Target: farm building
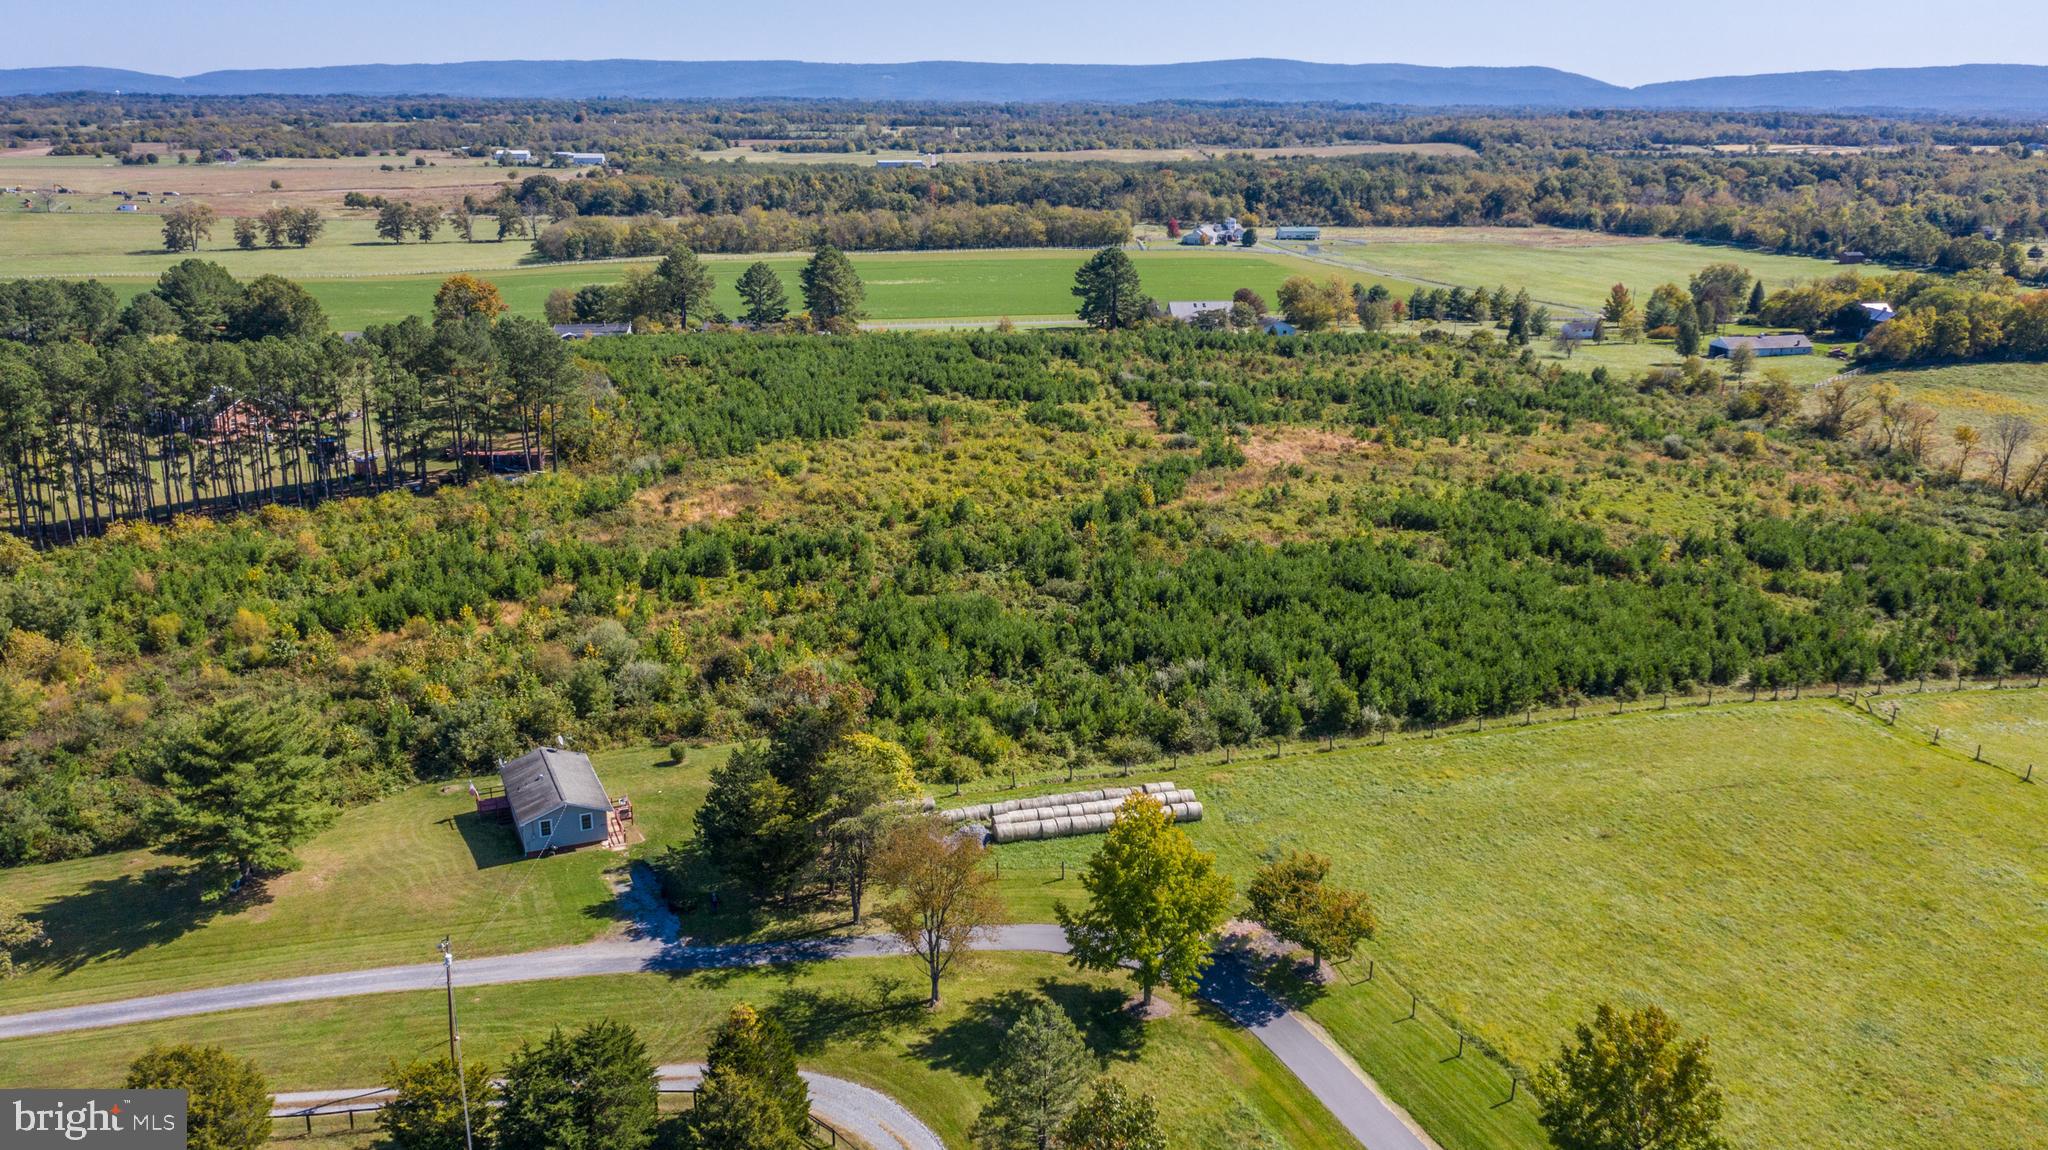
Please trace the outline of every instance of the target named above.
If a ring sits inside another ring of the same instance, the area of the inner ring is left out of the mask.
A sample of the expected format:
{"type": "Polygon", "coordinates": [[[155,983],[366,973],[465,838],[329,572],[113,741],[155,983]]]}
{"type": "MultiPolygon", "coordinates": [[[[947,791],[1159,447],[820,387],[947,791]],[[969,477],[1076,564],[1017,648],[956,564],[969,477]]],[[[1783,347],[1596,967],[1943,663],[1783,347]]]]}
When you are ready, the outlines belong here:
{"type": "Polygon", "coordinates": [[[1314,226],[1281,226],[1275,229],[1275,240],[1294,240],[1312,241],[1320,239],[1320,227],[1314,226]]]}
{"type": "Polygon", "coordinates": [[[1186,246],[1218,246],[1239,244],[1242,240],[1245,231],[1236,218],[1226,218],[1219,224],[1203,224],[1185,233],[1179,242],[1186,246]]]}
{"type": "Polygon", "coordinates": [[[1866,262],[1868,257],[1865,253],[1858,251],[1845,251],[1838,254],[1836,258],[1838,264],[1861,264],[1866,262]]]}
{"type": "Polygon", "coordinates": [[[876,168],[915,168],[928,169],[937,167],[939,163],[938,157],[934,154],[925,154],[915,158],[906,159],[900,158],[883,158],[876,161],[876,168]]]}
{"type": "Polygon", "coordinates": [[[530,149],[511,149],[499,148],[492,151],[492,157],[503,163],[519,165],[532,163],[533,155],[530,149]]]}
{"type": "Polygon", "coordinates": [[[557,336],[564,340],[577,340],[611,336],[630,335],[632,331],[631,323],[584,323],[580,324],[557,324],[552,327],[557,336]]]}
{"type": "Polygon", "coordinates": [[[1580,341],[1598,341],[1602,334],[1602,325],[1598,319],[1567,319],[1560,324],[1560,337],[1567,340],[1580,341]]]}
{"type": "Polygon", "coordinates": [[[620,835],[620,816],[631,807],[617,807],[606,793],[587,755],[552,747],[540,747],[499,767],[502,796],[478,796],[478,810],[507,810],[527,856],[613,840],[620,835]]]}
{"type": "Polygon", "coordinates": [[[1206,300],[1202,301],[1171,301],[1167,304],[1168,314],[1174,321],[1182,323],[1197,323],[1205,313],[1223,313],[1226,317],[1233,304],[1232,300],[1206,300]]]}
{"type": "Polygon", "coordinates": [[[1297,330],[1294,325],[1279,317],[1268,316],[1261,319],[1260,326],[1264,334],[1275,336],[1293,336],[1297,334],[1297,330]]]}
{"type": "Polygon", "coordinates": [[[1802,334],[1778,334],[1758,336],[1720,336],[1709,344],[1708,358],[1724,358],[1732,354],[1739,346],[1749,346],[1759,358],[1813,354],[1813,347],[1808,337],[1802,334]]]}
{"type": "Polygon", "coordinates": [[[556,151],[552,153],[554,158],[562,160],[573,166],[603,166],[606,162],[606,154],[601,152],[556,151]]]}
{"type": "Polygon", "coordinates": [[[1873,328],[1895,318],[1896,312],[1890,304],[1882,301],[1862,301],[1858,305],[1867,328],[1873,328]]]}

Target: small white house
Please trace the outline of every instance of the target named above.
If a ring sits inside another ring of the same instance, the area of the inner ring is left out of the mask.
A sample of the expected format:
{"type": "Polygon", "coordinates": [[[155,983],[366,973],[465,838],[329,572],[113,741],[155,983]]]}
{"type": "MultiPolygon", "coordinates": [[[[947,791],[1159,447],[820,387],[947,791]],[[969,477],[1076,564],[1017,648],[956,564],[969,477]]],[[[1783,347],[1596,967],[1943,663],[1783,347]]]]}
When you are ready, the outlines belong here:
{"type": "Polygon", "coordinates": [[[503,163],[518,165],[530,164],[533,160],[533,154],[530,149],[513,149],[497,148],[492,153],[492,158],[503,163]]]}
{"type": "Polygon", "coordinates": [[[512,821],[527,856],[607,841],[611,836],[614,807],[587,756],[563,749],[542,746],[500,767],[500,776],[512,821]]]}
{"type": "Polygon", "coordinates": [[[1227,318],[1234,301],[1230,300],[1206,300],[1204,301],[1171,301],[1166,305],[1170,318],[1179,323],[1197,323],[1205,314],[1220,313],[1227,318]]]}
{"type": "Polygon", "coordinates": [[[1862,313],[1866,328],[1873,328],[1894,318],[1896,314],[1894,309],[1889,303],[1881,301],[1862,301],[1858,306],[1862,313]]]}

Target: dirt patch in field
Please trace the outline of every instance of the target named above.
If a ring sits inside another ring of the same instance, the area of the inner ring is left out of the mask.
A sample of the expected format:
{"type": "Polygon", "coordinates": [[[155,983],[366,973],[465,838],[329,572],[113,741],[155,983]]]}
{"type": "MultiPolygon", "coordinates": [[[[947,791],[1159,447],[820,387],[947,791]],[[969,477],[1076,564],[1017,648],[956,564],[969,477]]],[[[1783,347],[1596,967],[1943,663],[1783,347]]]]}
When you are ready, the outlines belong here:
{"type": "Polygon", "coordinates": [[[647,517],[684,525],[731,519],[745,510],[758,507],[763,496],[752,484],[729,482],[698,491],[687,491],[677,488],[657,488],[645,490],[633,498],[636,509],[647,517]]]}
{"type": "Polygon", "coordinates": [[[1289,428],[1272,433],[1255,435],[1243,447],[1248,467],[1267,468],[1300,464],[1305,465],[1364,453],[1368,446],[1353,436],[1319,429],[1289,428]]]}

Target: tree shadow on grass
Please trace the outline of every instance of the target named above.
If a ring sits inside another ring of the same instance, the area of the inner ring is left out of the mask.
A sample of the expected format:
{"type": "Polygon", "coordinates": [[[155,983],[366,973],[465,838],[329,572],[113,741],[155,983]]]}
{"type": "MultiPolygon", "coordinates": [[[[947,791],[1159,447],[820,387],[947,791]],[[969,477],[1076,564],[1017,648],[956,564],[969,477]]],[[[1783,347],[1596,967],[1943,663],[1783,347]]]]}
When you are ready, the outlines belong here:
{"type": "Polygon", "coordinates": [[[813,1054],[832,1042],[872,1048],[883,1044],[890,1036],[921,1021],[927,1015],[923,996],[906,992],[906,979],[890,975],[872,975],[864,988],[819,989],[793,986],[774,995],[766,1011],[782,1024],[798,1054],[813,1054]]]}
{"type": "Polygon", "coordinates": [[[972,1078],[984,1075],[1005,1049],[1008,1032],[1033,1004],[1048,1000],[1075,1023],[1092,1055],[1102,1061],[1132,1061],[1139,1057],[1145,1045],[1145,1022],[1125,1009],[1127,994],[1123,989],[1043,978],[1037,984],[1037,992],[1021,989],[1006,990],[970,1002],[960,1016],[911,1047],[911,1053],[936,1069],[950,1070],[972,1078]]]}
{"type": "Polygon", "coordinates": [[[43,926],[48,942],[23,954],[29,969],[52,969],[63,975],[95,962],[118,959],[172,941],[222,915],[239,913],[272,901],[264,882],[247,882],[238,894],[212,902],[204,901],[196,867],[163,866],[92,881],[77,893],[49,902],[29,914],[43,926]]]}

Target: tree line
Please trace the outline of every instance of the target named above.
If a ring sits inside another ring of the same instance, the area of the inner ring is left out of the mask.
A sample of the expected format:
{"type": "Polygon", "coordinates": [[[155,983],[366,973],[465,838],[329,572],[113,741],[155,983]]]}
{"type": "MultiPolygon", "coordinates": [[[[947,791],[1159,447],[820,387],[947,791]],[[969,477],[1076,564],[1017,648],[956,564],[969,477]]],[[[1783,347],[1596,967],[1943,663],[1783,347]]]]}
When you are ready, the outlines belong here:
{"type": "Polygon", "coordinates": [[[494,287],[468,276],[452,277],[437,293],[433,323],[416,318],[370,328],[352,343],[331,332],[321,306],[296,283],[270,274],[242,283],[217,264],[190,258],[165,271],[153,286],[124,305],[100,283],[28,280],[0,283],[0,393],[8,414],[0,423],[0,465],[8,489],[9,525],[19,536],[44,544],[73,540],[123,518],[165,520],[177,514],[247,509],[278,499],[297,504],[424,479],[444,448],[460,469],[489,468],[501,443],[516,442],[524,459],[560,447],[558,415],[579,380],[559,339],[540,321],[507,316],[494,287]]]}

